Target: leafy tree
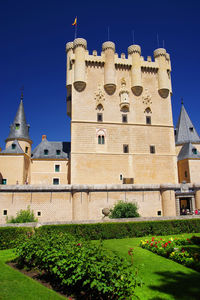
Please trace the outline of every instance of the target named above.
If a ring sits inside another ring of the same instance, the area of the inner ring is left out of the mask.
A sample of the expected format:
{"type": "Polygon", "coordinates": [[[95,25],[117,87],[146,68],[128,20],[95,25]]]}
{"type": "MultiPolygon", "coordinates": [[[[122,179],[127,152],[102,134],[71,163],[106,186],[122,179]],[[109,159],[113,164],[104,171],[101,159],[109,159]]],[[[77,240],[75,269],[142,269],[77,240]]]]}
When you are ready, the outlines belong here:
{"type": "Polygon", "coordinates": [[[114,208],[109,212],[111,212],[109,217],[113,219],[116,218],[129,218],[138,217],[140,216],[138,212],[138,208],[136,204],[131,202],[127,202],[119,201],[114,206],[114,208]]]}
{"type": "Polygon", "coordinates": [[[11,216],[13,217],[7,218],[7,223],[22,223],[33,222],[37,222],[37,219],[35,218],[33,210],[30,209],[30,206],[28,206],[26,210],[22,210],[22,208],[18,213],[17,211],[17,216],[15,217],[11,216]]]}

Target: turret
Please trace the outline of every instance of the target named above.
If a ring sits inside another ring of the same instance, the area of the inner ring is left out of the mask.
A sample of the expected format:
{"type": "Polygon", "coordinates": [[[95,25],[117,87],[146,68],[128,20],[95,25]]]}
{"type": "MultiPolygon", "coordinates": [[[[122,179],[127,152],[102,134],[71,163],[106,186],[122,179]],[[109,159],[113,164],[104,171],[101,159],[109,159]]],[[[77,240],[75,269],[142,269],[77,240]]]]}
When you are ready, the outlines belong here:
{"type": "Polygon", "coordinates": [[[114,93],[116,89],[115,76],[116,71],[115,70],[115,45],[113,42],[109,41],[102,43],[102,51],[103,51],[105,56],[104,73],[104,87],[107,93],[110,95],[114,93]]]}
{"type": "Polygon", "coordinates": [[[81,38],[78,38],[74,40],[73,44],[75,57],[74,72],[74,86],[77,91],[80,92],[84,90],[86,86],[86,78],[85,80],[86,74],[85,76],[86,71],[85,56],[87,48],[87,42],[86,40],[81,38]]]}
{"type": "Polygon", "coordinates": [[[169,59],[169,57],[167,54],[165,49],[163,48],[159,48],[154,51],[154,57],[159,66],[158,73],[158,91],[161,97],[166,98],[168,97],[170,89],[170,81],[168,71],[169,67],[168,66],[169,62],[168,64],[167,56],[169,59]]]}
{"type": "Polygon", "coordinates": [[[23,96],[22,94],[20,104],[13,123],[10,126],[10,130],[8,138],[6,140],[6,148],[8,148],[12,143],[12,142],[16,140],[20,142],[19,143],[22,149],[27,155],[31,156],[31,148],[32,142],[29,135],[29,129],[30,125],[28,125],[26,121],[23,103],[23,96]]]}
{"type": "Polygon", "coordinates": [[[139,45],[132,45],[128,47],[128,51],[129,57],[130,55],[132,59],[131,78],[131,88],[133,93],[137,96],[138,96],[142,93],[143,89],[142,83],[141,72],[141,49],[139,45]]]}
{"type": "Polygon", "coordinates": [[[67,89],[71,84],[72,86],[72,69],[71,60],[71,56],[73,53],[73,46],[74,48],[73,42],[68,42],[66,45],[67,62],[66,83],[67,89]]]}

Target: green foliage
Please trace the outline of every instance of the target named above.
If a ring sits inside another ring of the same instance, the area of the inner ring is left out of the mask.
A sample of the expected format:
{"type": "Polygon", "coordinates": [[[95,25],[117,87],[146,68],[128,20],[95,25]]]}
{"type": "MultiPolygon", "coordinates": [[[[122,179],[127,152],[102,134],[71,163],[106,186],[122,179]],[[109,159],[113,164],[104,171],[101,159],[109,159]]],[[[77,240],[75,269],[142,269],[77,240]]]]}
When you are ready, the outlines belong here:
{"type": "Polygon", "coordinates": [[[24,227],[1,227],[0,230],[0,248],[1,250],[4,249],[14,248],[19,241],[24,239],[28,234],[32,232],[32,228],[24,227]]]}
{"type": "Polygon", "coordinates": [[[46,233],[51,234],[52,231],[63,232],[67,232],[79,238],[84,238],[89,240],[106,239],[115,239],[137,237],[145,236],[150,235],[165,235],[187,233],[191,233],[200,232],[200,219],[190,219],[186,220],[171,220],[163,221],[127,222],[123,222],[115,223],[117,222],[107,223],[83,224],[50,225],[46,225],[36,229],[42,233],[46,233]]]}
{"type": "Polygon", "coordinates": [[[33,222],[37,222],[37,219],[35,218],[33,210],[31,212],[30,206],[28,206],[26,210],[22,210],[22,208],[18,213],[17,211],[17,215],[14,219],[14,217],[7,218],[7,223],[22,223],[33,222]]]}
{"type": "Polygon", "coordinates": [[[132,266],[127,260],[116,255],[109,251],[104,249],[101,242],[97,245],[88,241],[80,240],[76,240],[68,234],[62,232],[58,233],[52,232],[52,235],[37,232],[36,234],[24,240],[17,248],[18,260],[18,264],[22,267],[37,268],[45,273],[55,283],[57,288],[61,289],[69,294],[73,293],[86,299],[124,299],[133,295],[135,288],[138,284],[132,266]]]}
{"type": "Polygon", "coordinates": [[[115,204],[113,209],[111,209],[111,214],[108,216],[113,219],[122,218],[130,218],[139,217],[139,213],[137,212],[138,208],[136,204],[134,203],[121,201],[117,201],[119,202],[115,204]]]}

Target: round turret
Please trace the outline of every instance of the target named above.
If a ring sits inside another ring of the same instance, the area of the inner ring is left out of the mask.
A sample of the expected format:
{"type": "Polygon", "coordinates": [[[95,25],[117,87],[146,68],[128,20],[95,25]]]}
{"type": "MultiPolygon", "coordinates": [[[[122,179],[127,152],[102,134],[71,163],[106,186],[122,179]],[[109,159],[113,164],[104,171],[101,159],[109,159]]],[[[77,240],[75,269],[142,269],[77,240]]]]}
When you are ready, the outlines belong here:
{"type": "Polygon", "coordinates": [[[170,89],[170,80],[167,71],[168,67],[167,54],[165,49],[163,48],[159,48],[154,51],[154,55],[155,61],[157,61],[159,66],[158,73],[158,91],[161,97],[166,98],[168,97],[170,89]]]}
{"type": "Polygon", "coordinates": [[[116,74],[115,67],[115,45],[113,42],[109,41],[102,43],[102,51],[103,51],[105,55],[104,74],[104,87],[106,91],[109,95],[111,95],[115,92],[116,88],[115,78],[116,74]]]}
{"type": "Polygon", "coordinates": [[[84,90],[86,86],[85,73],[86,70],[84,69],[86,68],[85,63],[85,53],[87,49],[87,42],[85,39],[81,38],[78,38],[74,40],[73,44],[75,56],[74,73],[74,86],[77,91],[80,92],[84,90]]]}
{"type": "Polygon", "coordinates": [[[67,43],[66,44],[66,54],[69,50],[73,50],[74,46],[73,42],[69,42],[67,43]]]}
{"type": "Polygon", "coordinates": [[[141,49],[139,45],[130,45],[128,48],[128,53],[132,58],[131,78],[131,88],[133,93],[137,96],[138,96],[142,93],[143,89],[142,83],[141,66],[141,49]]]}

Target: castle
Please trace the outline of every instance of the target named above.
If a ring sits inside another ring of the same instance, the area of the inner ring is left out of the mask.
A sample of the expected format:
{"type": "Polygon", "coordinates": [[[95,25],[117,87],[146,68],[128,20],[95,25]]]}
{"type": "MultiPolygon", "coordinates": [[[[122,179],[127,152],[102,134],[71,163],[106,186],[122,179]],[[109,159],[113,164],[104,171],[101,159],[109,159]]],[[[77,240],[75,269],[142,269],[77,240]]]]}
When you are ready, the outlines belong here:
{"type": "Polygon", "coordinates": [[[123,52],[119,57],[115,50],[115,44],[110,41],[103,43],[101,55],[97,55],[96,49],[89,55],[86,39],[78,38],[66,44],[67,62],[66,86],[67,90],[67,113],[71,120],[71,142],[50,142],[44,134],[41,142],[32,152],[32,143],[29,133],[29,126],[26,121],[22,95],[20,104],[6,141],[6,149],[0,152],[0,222],[4,223],[7,215],[15,215],[17,211],[30,205],[40,221],[62,221],[98,219],[102,218],[102,208],[110,207],[118,200],[137,202],[141,216],[174,216],[180,214],[182,207],[191,211],[200,207],[200,139],[182,103],[180,116],[175,131],[173,125],[171,103],[172,88],[170,75],[171,71],[170,57],[164,48],[154,50],[154,62],[149,55],[146,62],[141,55],[141,48],[137,45],[128,46],[128,57],[123,52]]]}

